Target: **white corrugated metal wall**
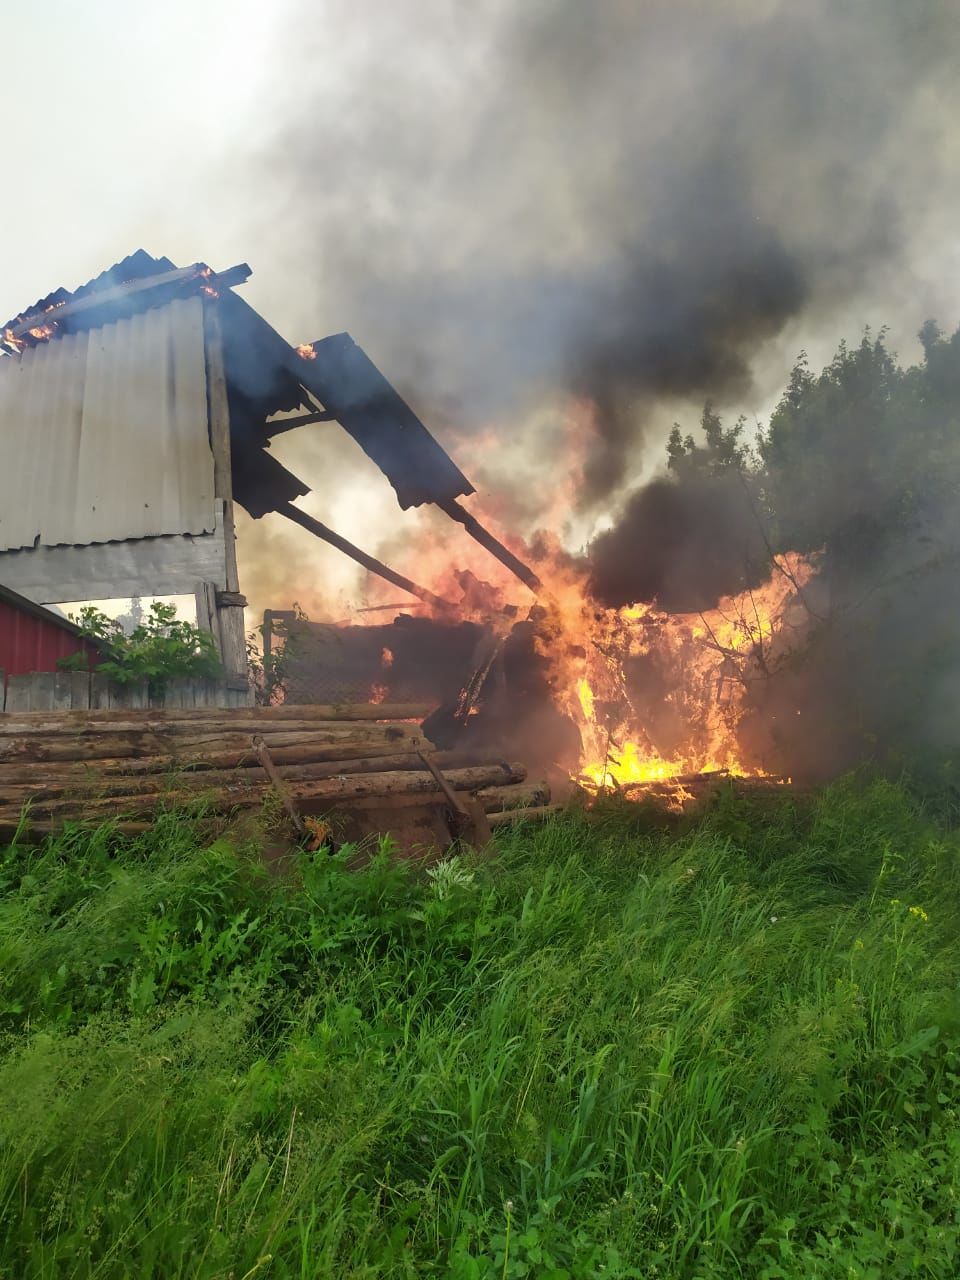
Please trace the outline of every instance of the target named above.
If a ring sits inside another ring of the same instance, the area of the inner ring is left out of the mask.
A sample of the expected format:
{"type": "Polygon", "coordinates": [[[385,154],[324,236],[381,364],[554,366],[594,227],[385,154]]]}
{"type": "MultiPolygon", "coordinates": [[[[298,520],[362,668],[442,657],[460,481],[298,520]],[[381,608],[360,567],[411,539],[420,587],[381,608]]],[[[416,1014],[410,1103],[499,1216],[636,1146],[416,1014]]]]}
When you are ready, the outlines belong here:
{"type": "Polygon", "coordinates": [[[65,336],[27,350],[19,357],[0,359],[0,551],[44,545],[85,545],[168,534],[201,534],[215,529],[214,472],[208,433],[202,299],[192,296],[85,333],[65,336]]]}

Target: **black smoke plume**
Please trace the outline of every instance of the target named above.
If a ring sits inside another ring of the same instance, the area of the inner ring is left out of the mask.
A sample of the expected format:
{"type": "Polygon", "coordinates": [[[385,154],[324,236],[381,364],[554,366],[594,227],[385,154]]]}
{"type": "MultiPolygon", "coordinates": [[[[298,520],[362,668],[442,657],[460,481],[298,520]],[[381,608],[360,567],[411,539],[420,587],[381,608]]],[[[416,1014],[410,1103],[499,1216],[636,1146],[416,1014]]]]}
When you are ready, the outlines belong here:
{"type": "Polygon", "coordinates": [[[286,257],[288,286],[309,297],[296,318],[304,333],[351,329],[431,421],[506,424],[556,392],[587,397],[597,409],[580,502],[589,511],[627,483],[660,400],[716,398],[728,403],[748,394],[766,343],[801,316],[812,324],[850,311],[858,299],[894,298],[908,283],[920,317],[942,308],[941,282],[925,256],[955,211],[958,26],[950,0],[732,0],[722,5],[699,0],[478,0],[301,4],[283,62],[290,126],[272,140],[264,183],[263,234],[286,257]]]}
{"type": "Polygon", "coordinates": [[[714,607],[721,596],[739,593],[769,574],[762,534],[738,476],[726,476],[714,479],[678,481],[666,478],[652,482],[630,496],[613,527],[593,540],[589,554],[591,595],[608,608],[653,601],[668,611],[690,612],[714,607]]]}

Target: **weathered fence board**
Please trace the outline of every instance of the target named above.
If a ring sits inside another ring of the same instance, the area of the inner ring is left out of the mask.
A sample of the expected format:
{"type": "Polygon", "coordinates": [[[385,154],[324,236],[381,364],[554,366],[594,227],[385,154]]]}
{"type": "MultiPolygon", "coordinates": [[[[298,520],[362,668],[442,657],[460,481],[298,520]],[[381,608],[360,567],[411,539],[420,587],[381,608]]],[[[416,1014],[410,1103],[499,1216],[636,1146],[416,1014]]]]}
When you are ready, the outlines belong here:
{"type": "Polygon", "coordinates": [[[80,710],[138,710],[176,708],[239,708],[252,706],[254,701],[252,688],[236,680],[177,679],[169,681],[162,695],[151,697],[146,682],[119,686],[98,673],[66,672],[39,673],[8,677],[5,688],[0,677],[0,709],[5,713],[80,710]]]}

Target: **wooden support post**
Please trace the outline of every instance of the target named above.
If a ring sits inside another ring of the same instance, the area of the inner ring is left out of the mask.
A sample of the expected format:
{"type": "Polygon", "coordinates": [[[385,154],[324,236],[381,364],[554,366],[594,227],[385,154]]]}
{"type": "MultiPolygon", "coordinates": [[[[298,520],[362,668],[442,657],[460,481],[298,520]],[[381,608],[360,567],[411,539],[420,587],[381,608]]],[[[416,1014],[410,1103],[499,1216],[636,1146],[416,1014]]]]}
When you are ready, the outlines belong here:
{"type": "Polygon", "coordinates": [[[210,440],[214,461],[214,495],[222,504],[222,532],[225,555],[225,580],[214,599],[210,617],[217,619],[217,626],[210,626],[215,636],[219,635],[219,645],[225,674],[228,680],[246,680],[248,675],[243,605],[237,603],[239,591],[232,484],[230,440],[230,420],[219,306],[215,299],[206,298],[204,302],[204,323],[210,440]]]}
{"type": "Polygon", "coordinates": [[[222,661],[222,642],[220,631],[219,618],[216,607],[216,584],[212,582],[198,582],[195,591],[195,596],[198,628],[210,632],[213,637],[217,649],[222,661]]]}
{"type": "Polygon", "coordinates": [[[223,605],[217,611],[220,623],[223,668],[228,681],[233,688],[240,683],[248,684],[248,666],[243,606],[223,605]]]}

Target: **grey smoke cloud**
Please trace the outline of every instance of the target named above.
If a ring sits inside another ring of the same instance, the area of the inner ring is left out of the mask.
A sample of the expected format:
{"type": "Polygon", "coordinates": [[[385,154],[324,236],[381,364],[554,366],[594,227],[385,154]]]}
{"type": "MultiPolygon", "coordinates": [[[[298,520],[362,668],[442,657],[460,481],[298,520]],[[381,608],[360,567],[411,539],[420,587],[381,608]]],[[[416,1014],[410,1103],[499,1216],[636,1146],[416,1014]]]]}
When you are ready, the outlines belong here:
{"type": "Polygon", "coordinates": [[[286,278],[305,283],[304,332],[349,328],[428,417],[462,429],[518,417],[553,394],[586,396],[598,406],[580,502],[595,507],[628,482],[650,420],[662,402],[712,397],[721,405],[749,395],[766,346],[798,322],[814,328],[880,300],[889,312],[901,310],[906,289],[917,308],[908,331],[940,300],[930,252],[947,234],[957,194],[958,29],[950,0],[755,0],[722,4],[680,0],[511,0],[415,0],[330,1],[303,5],[283,57],[289,123],[274,140],[265,165],[265,233],[287,245],[286,278]]]}

